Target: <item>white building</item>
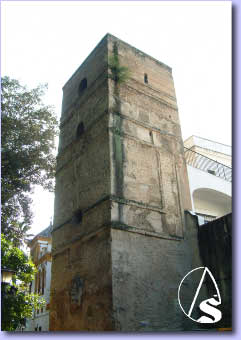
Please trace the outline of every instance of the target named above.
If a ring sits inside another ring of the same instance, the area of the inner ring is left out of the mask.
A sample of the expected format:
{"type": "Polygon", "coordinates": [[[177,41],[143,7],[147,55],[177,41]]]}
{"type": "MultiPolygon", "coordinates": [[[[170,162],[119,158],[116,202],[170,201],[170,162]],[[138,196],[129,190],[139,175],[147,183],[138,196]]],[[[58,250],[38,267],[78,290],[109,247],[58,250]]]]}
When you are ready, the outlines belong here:
{"type": "Polygon", "coordinates": [[[231,146],[226,145],[195,136],[190,136],[184,143],[184,148],[187,166],[193,211],[198,215],[200,225],[204,223],[225,215],[232,211],[232,153],[231,146]]]}
{"type": "Polygon", "coordinates": [[[30,291],[37,293],[43,297],[46,302],[46,306],[38,310],[34,310],[34,314],[32,319],[27,319],[26,324],[24,331],[49,331],[49,312],[50,294],[51,272],[51,265],[52,261],[51,250],[52,240],[51,236],[52,226],[51,224],[49,227],[45,229],[33,238],[28,244],[30,251],[31,257],[38,270],[33,281],[30,286],[30,291]]]}

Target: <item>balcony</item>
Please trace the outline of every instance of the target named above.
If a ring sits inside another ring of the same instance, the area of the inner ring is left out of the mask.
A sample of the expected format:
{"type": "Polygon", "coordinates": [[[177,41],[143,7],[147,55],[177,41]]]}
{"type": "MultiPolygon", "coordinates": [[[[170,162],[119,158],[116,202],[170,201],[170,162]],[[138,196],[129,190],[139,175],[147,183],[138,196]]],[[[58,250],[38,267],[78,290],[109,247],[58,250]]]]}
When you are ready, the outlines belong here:
{"type": "Polygon", "coordinates": [[[184,152],[186,160],[187,165],[189,165],[198,169],[202,171],[204,171],[210,174],[221,178],[226,181],[231,182],[232,182],[232,168],[229,167],[203,155],[196,152],[190,149],[184,147],[184,152]]]}

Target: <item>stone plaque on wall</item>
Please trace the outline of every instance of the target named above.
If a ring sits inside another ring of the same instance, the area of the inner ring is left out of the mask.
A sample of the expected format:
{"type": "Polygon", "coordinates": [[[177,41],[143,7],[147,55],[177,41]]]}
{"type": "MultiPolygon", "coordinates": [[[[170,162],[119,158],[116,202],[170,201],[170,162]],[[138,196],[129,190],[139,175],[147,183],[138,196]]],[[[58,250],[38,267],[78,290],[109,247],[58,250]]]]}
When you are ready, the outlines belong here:
{"type": "Polygon", "coordinates": [[[77,274],[71,282],[71,287],[70,294],[71,304],[77,304],[79,307],[81,304],[82,299],[84,284],[84,280],[80,278],[77,274]]]}

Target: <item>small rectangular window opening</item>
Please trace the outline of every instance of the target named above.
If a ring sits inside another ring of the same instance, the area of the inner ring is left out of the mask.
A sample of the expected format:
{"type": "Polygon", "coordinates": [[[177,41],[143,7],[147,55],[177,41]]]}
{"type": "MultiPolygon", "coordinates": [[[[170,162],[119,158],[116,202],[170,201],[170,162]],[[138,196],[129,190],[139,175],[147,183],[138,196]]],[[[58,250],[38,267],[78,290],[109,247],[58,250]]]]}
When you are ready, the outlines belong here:
{"type": "Polygon", "coordinates": [[[145,72],[144,77],[144,81],[147,85],[148,83],[148,76],[145,72]]]}

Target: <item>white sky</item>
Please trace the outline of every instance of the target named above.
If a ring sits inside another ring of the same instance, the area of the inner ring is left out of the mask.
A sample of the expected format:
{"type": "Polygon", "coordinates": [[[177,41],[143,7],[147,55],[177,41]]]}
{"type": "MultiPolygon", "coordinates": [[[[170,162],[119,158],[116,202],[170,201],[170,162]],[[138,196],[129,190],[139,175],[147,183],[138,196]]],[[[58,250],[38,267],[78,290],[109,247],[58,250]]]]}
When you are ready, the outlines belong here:
{"type": "MultiPolygon", "coordinates": [[[[112,34],[157,59],[172,67],[182,131],[184,140],[193,134],[225,144],[231,145],[231,1],[173,1],[169,2],[161,1],[136,1],[132,2],[102,1],[95,2],[75,1],[34,2],[30,1],[6,1],[1,4],[1,13],[2,17],[1,26],[1,74],[17,79],[31,88],[40,83],[48,83],[49,87],[48,93],[45,99],[46,103],[54,105],[59,118],[61,112],[62,88],[65,83],[107,32],[112,34]]],[[[53,214],[53,196],[38,189],[34,198],[34,209],[35,217],[32,231],[36,233],[48,226],[50,219],[53,214]]]]}

